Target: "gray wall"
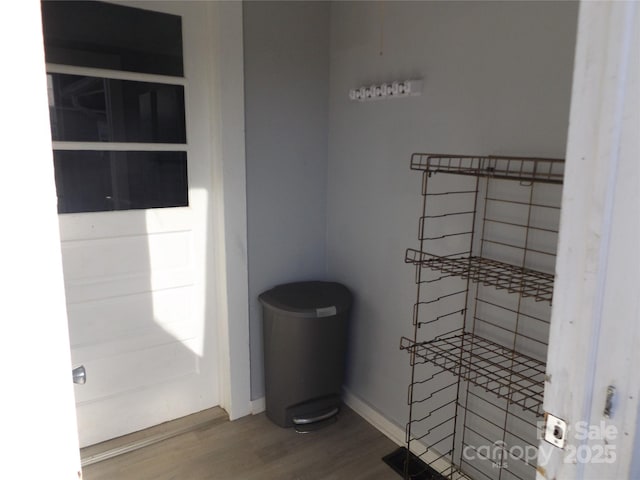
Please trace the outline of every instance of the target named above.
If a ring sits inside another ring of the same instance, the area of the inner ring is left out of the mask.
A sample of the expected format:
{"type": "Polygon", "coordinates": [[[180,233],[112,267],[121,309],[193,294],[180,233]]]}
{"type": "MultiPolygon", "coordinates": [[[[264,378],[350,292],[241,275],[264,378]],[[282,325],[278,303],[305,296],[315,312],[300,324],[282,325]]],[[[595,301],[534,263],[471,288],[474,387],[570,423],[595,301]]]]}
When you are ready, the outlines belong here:
{"type": "Polygon", "coordinates": [[[329,278],[344,282],[355,291],[356,301],[351,339],[347,388],[397,424],[406,422],[406,387],[410,373],[406,355],[398,349],[399,337],[410,334],[411,307],[415,296],[412,268],[403,264],[404,249],[417,246],[417,217],[420,210],[419,175],[408,171],[409,155],[414,151],[462,153],[563,156],[566,138],[577,11],[576,2],[384,2],[245,2],[244,9],[245,91],[252,400],[264,396],[261,317],[257,294],[279,283],[315,278],[329,278]],[[364,103],[350,102],[346,93],[353,87],[392,80],[424,77],[424,91],[421,97],[364,103]]]}
{"type": "Polygon", "coordinates": [[[244,22],[246,154],[247,178],[248,242],[250,314],[251,399],[264,397],[261,311],[256,297],[263,291],[283,282],[326,278],[326,190],[329,58],[329,2],[245,2],[243,6],[244,22]]]}
{"type": "Polygon", "coordinates": [[[407,354],[398,350],[400,336],[411,336],[411,308],[415,301],[414,268],[404,265],[404,249],[417,246],[417,220],[420,210],[420,175],[408,169],[410,153],[415,152],[564,156],[568,122],[577,11],[577,4],[560,2],[367,2],[334,2],[331,6],[331,34],[329,141],[327,207],[328,275],[352,287],[357,297],[350,347],[347,388],[399,426],[407,421],[406,391],[410,373],[407,354]],[[408,78],[424,78],[423,96],[363,103],[348,101],[348,90],[357,86],[408,78]]]}

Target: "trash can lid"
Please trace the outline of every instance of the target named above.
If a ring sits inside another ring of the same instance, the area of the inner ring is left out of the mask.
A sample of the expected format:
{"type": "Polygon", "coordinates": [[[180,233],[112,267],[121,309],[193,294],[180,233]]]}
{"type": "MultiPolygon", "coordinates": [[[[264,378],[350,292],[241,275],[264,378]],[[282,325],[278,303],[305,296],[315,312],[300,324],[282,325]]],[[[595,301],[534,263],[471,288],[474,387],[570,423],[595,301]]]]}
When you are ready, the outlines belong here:
{"type": "Polygon", "coordinates": [[[343,285],[335,282],[313,281],[306,281],[279,285],[259,295],[259,300],[264,306],[290,313],[297,313],[305,317],[311,316],[316,317],[331,316],[350,308],[352,301],[352,293],[343,285]]]}

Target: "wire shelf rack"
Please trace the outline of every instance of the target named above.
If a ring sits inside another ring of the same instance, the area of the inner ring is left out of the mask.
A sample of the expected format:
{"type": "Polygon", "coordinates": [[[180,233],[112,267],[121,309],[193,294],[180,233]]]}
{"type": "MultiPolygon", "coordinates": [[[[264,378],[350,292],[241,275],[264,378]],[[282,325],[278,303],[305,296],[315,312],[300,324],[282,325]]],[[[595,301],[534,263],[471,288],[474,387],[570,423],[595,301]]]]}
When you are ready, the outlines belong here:
{"type": "MultiPolygon", "coordinates": [[[[407,451],[415,450],[426,465],[423,474],[428,475],[431,467],[448,479],[471,478],[534,480],[536,473],[536,459],[491,457],[478,455],[487,445],[534,449],[538,442],[538,423],[543,411],[545,368],[548,341],[564,164],[564,160],[528,157],[476,156],[416,153],[411,156],[411,169],[422,172],[422,210],[418,220],[418,247],[405,250],[405,262],[415,268],[416,299],[413,308],[413,335],[401,337],[400,348],[409,353],[411,373],[407,394],[409,417],[406,429],[407,451]],[[433,179],[436,173],[448,174],[446,179],[433,179]]],[[[405,472],[405,479],[418,478],[405,472]]]]}
{"type": "Polygon", "coordinates": [[[499,289],[505,289],[510,293],[517,293],[525,297],[531,297],[538,301],[546,301],[551,302],[553,293],[554,275],[522,267],[514,266],[503,262],[476,256],[460,257],[456,258],[437,256],[414,249],[407,249],[405,257],[405,263],[410,263],[448,274],[456,276],[499,289]]]}
{"type": "Polygon", "coordinates": [[[414,153],[411,158],[411,169],[426,171],[430,173],[448,173],[481,177],[487,177],[525,181],[562,184],[564,174],[564,159],[556,159],[529,157],[477,156],[419,153],[414,153]]]}
{"type": "Polygon", "coordinates": [[[429,362],[460,377],[509,402],[537,415],[541,415],[544,389],[545,363],[499,344],[468,332],[458,334],[419,343],[402,336],[400,348],[413,354],[413,362],[429,362]]]}

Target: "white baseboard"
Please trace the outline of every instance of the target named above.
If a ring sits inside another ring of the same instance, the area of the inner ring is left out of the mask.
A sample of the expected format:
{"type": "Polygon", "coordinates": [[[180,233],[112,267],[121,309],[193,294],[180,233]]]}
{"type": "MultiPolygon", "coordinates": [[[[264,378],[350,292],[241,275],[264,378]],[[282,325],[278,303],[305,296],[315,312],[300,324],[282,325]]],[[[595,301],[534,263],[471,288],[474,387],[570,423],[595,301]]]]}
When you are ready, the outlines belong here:
{"type": "Polygon", "coordinates": [[[265,397],[260,397],[260,398],[250,401],[250,412],[253,416],[254,415],[264,412],[266,410],[266,406],[265,397]]]}
{"type": "Polygon", "coordinates": [[[368,404],[345,388],[343,391],[343,402],[350,408],[395,443],[401,446],[405,446],[405,429],[392,422],[386,418],[368,404]]]}
{"type": "MultiPolygon", "coordinates": [[[[383,434],[395,443],[401,446],[406,446],[406,440],[405,429],[397,425],[389,420],[360,398],[345,388],[343,390],[343,402],[350,408],[383,434]]],[[[428,451],[425,445],[415,440],[411,442],[411,451],[418,456],[433,468],[443,474],[450,475],[452,470],[452,464],[432,450],[428,451]]],[[[453,478],[460,479],[468,478],[463,475],[456,472],[453,478]]]]}

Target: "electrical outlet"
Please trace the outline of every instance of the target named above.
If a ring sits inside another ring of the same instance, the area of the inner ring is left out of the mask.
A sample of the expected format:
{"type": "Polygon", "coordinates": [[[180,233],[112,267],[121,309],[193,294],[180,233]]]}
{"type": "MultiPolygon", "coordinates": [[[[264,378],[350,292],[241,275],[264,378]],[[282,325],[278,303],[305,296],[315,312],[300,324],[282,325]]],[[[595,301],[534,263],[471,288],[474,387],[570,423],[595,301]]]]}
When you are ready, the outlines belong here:
{"type": "Polygon", "coordinates": [[[555,446],[562,449],[565,445],[568,432],[567,433],[568,427],[566,422],[559,418],[547,413],[546,416],[544,439],[555,446]]]}

